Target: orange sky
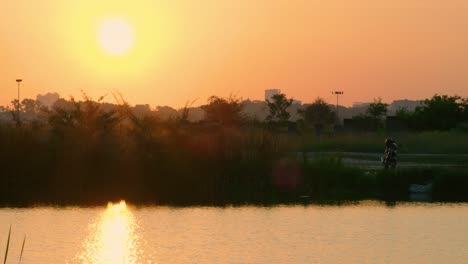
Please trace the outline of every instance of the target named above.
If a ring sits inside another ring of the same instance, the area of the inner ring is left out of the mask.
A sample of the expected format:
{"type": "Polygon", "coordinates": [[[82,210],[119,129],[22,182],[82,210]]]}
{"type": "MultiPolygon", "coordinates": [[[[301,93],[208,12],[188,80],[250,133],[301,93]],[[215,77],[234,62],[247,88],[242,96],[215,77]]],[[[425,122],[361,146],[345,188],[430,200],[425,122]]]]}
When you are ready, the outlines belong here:
{"type": "Polygon", "coordinates": [[[404,98],[413,99],[427,98],[436,93],[468,95],[468,1],[462,0],[380,0],[303,0],[200,0],[135,0],[131,1],[101,0],[40,0],[0,0],[0,105],[6,105],[16,96],[15,78],[24,78],[22,96],[33,97],[38,93],[57,92],[64,97],[79,96],[82,89],[94,98],[107,94],[108,101],[113,101],[111,91],[119,91],[132,104],[145,103],[178,107],[197,98],[195,105],[205,103],[209,95],[227,96],[231,93],[243,98],[263,100],[264,89],[276,88],[297,99],[308,102],[319,96],[334,103],[331,91],[339,89],[345,92],[340,102],[349,105],[355,102],[368,101],[380,96],[385,101],[404,98]],[[129,22],[135,33],[134,45],[128,53],[120,56],[107,54],[98,44],[97,33],[100,21],[107,18],[118,18],[129,22]]]}

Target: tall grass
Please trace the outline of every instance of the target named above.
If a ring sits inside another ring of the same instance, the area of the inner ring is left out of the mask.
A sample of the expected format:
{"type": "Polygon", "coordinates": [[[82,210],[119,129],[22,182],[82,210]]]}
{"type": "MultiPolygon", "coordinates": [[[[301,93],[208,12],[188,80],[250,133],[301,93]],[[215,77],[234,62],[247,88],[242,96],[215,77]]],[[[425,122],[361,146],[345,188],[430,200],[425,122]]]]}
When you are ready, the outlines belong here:
{"type": "Polygon", "coordinates": [[[21,262],[24,250],[25,243],[26,239],[26,235],[25,235],[22,243],[20,255],[19,262],[20,264],[21,262]]]}
{"type": "MultiPolygon", "coordinates": [[[[104,204],[109,200],[128,199],[135,203],[172,204],[209,204],[294,202],[303,195],[317,200],[336,199],[347,199],[382,198],[384,193],[403,193],[412,176],[402,170],[398,170],[398,175],[392,176],[387,173],[373,173],[347,166],[336,157],[310,162],[287,158],[288,153],[306,150],[321,151],[332,150],[337,151],[382,152],[384,135],[378,134],[360,135],[341,135],[318,138],[306,135],[279,133],[260,123],[248,123],[232,126],[225,126],[214,123],[192,123],[175,120],[163,121],[154,116],[135,117],[124,104],[113,110],[104,110],[92,102],[81,104],[74,102],[67,108],[54,110],[50,114],[49,123],[42,126],[23,126],[18,128],[0,123],[0,205],[28,206],[37,204],[80,205],[104,204]]],[[[403,134],[395,136],[402,150],[409,152],[434,150],[455,152],[468,149],[466,135],[443,133],[403,134]],[[453,135],[457,136],[455,140],[449,138],[453,135]]],[[[459,179],[446,180],[441,172],[440,186],[459,179]]]]}

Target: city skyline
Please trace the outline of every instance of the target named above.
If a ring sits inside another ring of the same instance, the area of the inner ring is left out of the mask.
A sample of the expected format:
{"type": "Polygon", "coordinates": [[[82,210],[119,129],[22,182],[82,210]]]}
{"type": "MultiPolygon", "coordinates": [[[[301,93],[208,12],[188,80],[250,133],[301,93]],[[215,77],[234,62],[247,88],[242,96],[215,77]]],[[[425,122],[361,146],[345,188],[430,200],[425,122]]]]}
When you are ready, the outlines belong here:
{"type": "MultiPolygon", "coordinates": [[[[31,99],[41,101],[41,102],[46,101],[45,105],[51,106],[56,100],[61,99],[68,100],[72,97],[78,101],[84,100],[82,99],[84,90],[77,96],[64,96],[56,92],[49,92],[29,97],[20,97],[20,102],[24,99],[31,99]]],[[[304,101],[299,98],[292,98],[294,104],[305,105],[312,104],[317,98],[324,99],[329,105],[336,106],[336,94],[329,100],[320,97],[316,97],[310,101],[304,101]]],[[[264,91],[263,98],[245,98],[236,94],[234,97],[243,100],[241,101],[261,102],[265,102],[267,96],[266,91],[279,91],[283,93],[280,89],[268,89],[264,91]]],[[[364,107],[378,99],[379,97],[366,101],[359,101],[353,102],[349,105],[343,104],[339,102],[340,107],[354,108],[355,107],[364,107]]],[[[400,103],[405,101],[412,102],[421,102],[428,98],[409,99],[407,98],[397,98],[387,101],[383,100],[381,101],[390,105],[393,103],[400,103]]],[[[131,106],[147,105],[151,108],[155,108],[159,106],[170,107],[176,109],[183,108],[185,105],[181,107],[170,105],[160,105],[152,104],[149,102],[144,102],[135,104],[129,103],[131,106]]],[[[119,104],[114,97],[114,95],[120,96],[116,93],[104,96],[102,103],[119,104]]],[[[193,100],[191,106],[194,107],[198,107],[207,104],[207,102],[202,100],[193,100]]],[[[0,106],[8,107],[12,107],[12,101],[18,98],[12,98],[7,104],[0,104],[0,106]]],[[[92,99],[97,101],[98,97],[94,98],[90,97],[92,99]]],[[[288,99],[290,95],[285,94],[288,99]]]]}

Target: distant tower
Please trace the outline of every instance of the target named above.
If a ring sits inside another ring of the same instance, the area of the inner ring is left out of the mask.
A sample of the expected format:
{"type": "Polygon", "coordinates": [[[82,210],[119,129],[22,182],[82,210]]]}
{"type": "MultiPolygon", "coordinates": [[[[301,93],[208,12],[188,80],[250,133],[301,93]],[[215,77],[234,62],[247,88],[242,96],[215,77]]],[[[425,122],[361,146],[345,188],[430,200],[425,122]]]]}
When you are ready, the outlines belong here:
{"type": "Polygon", "coordinates": [[[17,106],[17,126],[20,126],[21,125],[20,116],[20,85],[23,80],[21,79],[16,79],[18,90],[17,89],[18,93],[17,92],[18,96],[17,101],[18,99],[17,106]]]}
{"type": "Polygon", "coordinates": [[[338,112],[339,108],[339,104],[338,104],[339,102],[338,101],[339,95],[343,95],[345,93],[342,91],[333,91],[332,94],[335,94],[337,96],[336,111],[336,115],[338,123],[340,123],[339,114],[338,112]]]}
{"type": "Polygon", "coordinates": [[[267,89],[269,90],[265,90],[265,101],[267,100],[271,100],[273,96],[281,93],[281,90],[279,89],[267,89]]]}

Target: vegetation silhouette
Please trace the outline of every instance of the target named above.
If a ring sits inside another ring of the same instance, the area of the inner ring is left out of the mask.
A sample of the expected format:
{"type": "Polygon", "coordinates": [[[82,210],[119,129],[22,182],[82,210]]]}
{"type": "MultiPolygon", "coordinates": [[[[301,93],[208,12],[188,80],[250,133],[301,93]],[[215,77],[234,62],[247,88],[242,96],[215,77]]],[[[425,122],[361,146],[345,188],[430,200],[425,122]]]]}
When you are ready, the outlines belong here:
{"type": "Polygon", "coordinates": [[[406,122],[409,127],[414,130],[432,130],[445,131],[457,128],[466,132],[468,131],[468,98],[462,98],[458,96],[439,95],[435,94],[431,99],[424,100],[423,106],[416,107],[416,108],[413,112],[403,108],[396,111],[396,115],[406,122]]]}
{"type": "Polygon", "coordinates": [[[361,123],[361,124],[365,124],[364,128],[369,131],[376,131],[384,129],[385,125],[384,120],[386,115],[388,111],[388,104],[382,102],[381,98],[376,98],[378,99],[374,99],[374,102],[369,104],[366,109],[365,113],[353,117],[353,119],[361,123]]]}
{"type": "MultiPolygon", "coordinates": [[[[292,101],[284,96],[276,98],[280,105],[265,122],[252,120],[243,116],[241,100],[236,98],[210,97],[207,104],[202,107],[206,114],[203,121],[189,122],[189,105],[180,111],[181,115],[165,120],[150,114],[140,116],[119,96],[117,104],[103,103],[103,96],[96,101],[84,94],[82,99],[59,100],[51,107],[44,107],[25,100],[21,112],[35,111],[37,119],[17,127],[11,122],[0,122],[0,204],[6,206],[27,206],[39,204],[78,205],[95,205],[105,203],[110,200],[127,199],[137,204],[202,205],[296,203],[305,199],[317,201],[359,199],[386,199],[388,192],[396,195],[398,199],[407,199],[408,184],[421,180],[414,175],[430,175],[434,181],[434,198],[441,200],[468,200],[465,190],[468,186],[466,168],[430,168],[423,171],[404,169],[388,172],[372,172],[347,165],[339,156],[309,160],[304,154],[302,159],[297,159],[298,153],[312,151],[359,151],[382,152],[382,135],[373,133],[361,134],[337,134],[320,138],[306,129],[294,131],[274,129],[271,120],[279,120],[278,127],[287,119],[284,112],[292,101]]],[[[466,153],[468,138],[466,132],[454,130],[442,132],[417,132],[398,135],[401,152],[466,153]]],[[[304,123],[316,129],[331,125],[336,116],[323,100],[319,99],[304,110],[304,123]]],[[[466,99],[456,98],[457,111],[441,112],[458,117],[443,129],[455,128],[466,120],[466,99]]],[[[411,118],[438,113],[430,109],[453,99],[438,96],[426,102],[424,107],[410,114],[411,118]]],[[[376,108],[381,109],[381,101],[376,101],[376,108]]]]}
{"type": "Polygon", "coordinates": [[[304,109],[300,111],[300,112],[304,119],[306,125],[315,129],[317,135],[320,136],[324,128],[328,127],[329,128],[334,125],[337,120],[336,112],[333,111],[330,105],[325,102],[322,98],[317,98],[313,103],[309,105],[304,109]]]}
{"type": "Polygon", "coordinates": [[[290,117],[290,113],[286,111],[292,104],[293,103],[293,99],[288,99],[285,94],[274,94],[271,99],[267,99],[266,101],[269,109],[269,115],[267,116],[267,120],[271,121],[282,122],[287,122],[290,117]]]}

